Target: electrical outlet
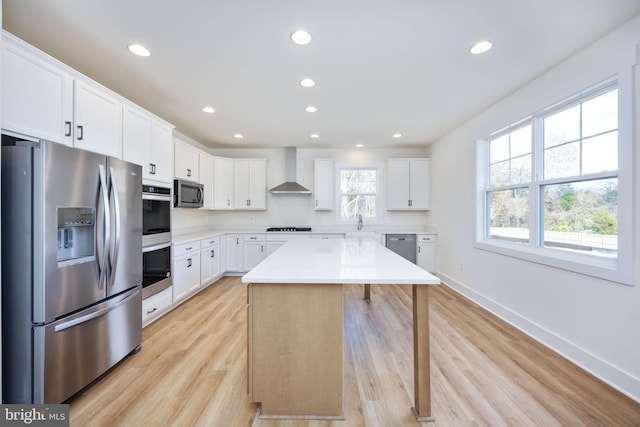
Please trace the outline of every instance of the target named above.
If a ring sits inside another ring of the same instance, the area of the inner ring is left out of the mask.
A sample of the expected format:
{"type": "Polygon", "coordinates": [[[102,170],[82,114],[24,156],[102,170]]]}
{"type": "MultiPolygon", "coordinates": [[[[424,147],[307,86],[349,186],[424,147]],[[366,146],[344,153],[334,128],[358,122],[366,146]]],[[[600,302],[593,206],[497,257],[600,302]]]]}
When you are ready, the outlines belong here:
{"type": "Polygon", "coordinates": [[[459,266],[460,271],[464,271],[464,264],[461,263],[459,266]]]}

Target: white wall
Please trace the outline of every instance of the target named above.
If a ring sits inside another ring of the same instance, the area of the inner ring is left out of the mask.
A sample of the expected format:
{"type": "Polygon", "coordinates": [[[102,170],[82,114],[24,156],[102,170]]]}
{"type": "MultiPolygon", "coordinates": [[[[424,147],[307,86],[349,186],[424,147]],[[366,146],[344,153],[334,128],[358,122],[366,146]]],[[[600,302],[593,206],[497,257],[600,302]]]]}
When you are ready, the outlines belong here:
{"type": "MultiPolygon", "coordinates": [[[[336,228],[336,211],[314,211],[314,196],[291,196],[266,194],[267,211],[205,211],[190,209],[173,209],[174,233],[180,234],[184,228],[211,226],[216,228],[235,227],[243,227],[263,229],[268,226],[289,225],[336,228]]],[[[297,181],[313,192],[314,181],[313,174],[313,158],[330,158],[337,162],[353,166],[368,166],[382,164],[390,157],[425,157],[427,151],[423,148],[413,149],[325,149],[297,148],[297,181]]],[[[277,149],[220,149],[206,150],[212,154],[232,158],[267,158],[267,190],[285,181],[285,149],[277,149]]],[[[427,225],[426,212],[401,212],[384,210],[383,226],[410,226],[415,225],[421,227],[427,225]]],[[[382,189],[386,195],[386,177],[383,177],[382,189]]],[[[376,226],[365,223],[365,228],[376,226]]],[[[386,198],[382,201],[386,207],[386,198]]]]}
{"type": "MultiPolygon", "coordinates": [[[[619,58],[637,55],[637,45],[640,41],[640,15],[624,26],[560,64],[433,144],[429,147],[433,163],[433,210],[426,216],[438,230],[438,270],[442,280],[640,402],[640,285],[628,286],[614,283],[489,252],[474,248],[476,200],[475,185],[475,144],[477,139],[581,90],[611,75],[610,71],[619,58]]],[[[635,193],[636,219],[640,210],[640,185],[638,177],[640,118],[640,89],[635,87],[635,193]]],[[[640,271],[640,255],[637,247],[634,259],[636,273],[640,271]]],[[[636,66],[634,72],[636,85],[640,87],[640,67],[636,66]]],[[[640,241],[640,232],[635,229],[635,242],[640,241]]]]}

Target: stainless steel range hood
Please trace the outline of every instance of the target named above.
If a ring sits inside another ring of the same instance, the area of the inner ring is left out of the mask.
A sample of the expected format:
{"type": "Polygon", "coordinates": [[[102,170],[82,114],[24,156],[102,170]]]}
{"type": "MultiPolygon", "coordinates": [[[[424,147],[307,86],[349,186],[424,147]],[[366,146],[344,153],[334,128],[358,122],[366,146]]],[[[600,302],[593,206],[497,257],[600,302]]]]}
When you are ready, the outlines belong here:
{"type": "Polygon", "coordinates": [[[285,182],[269,190],[270,193],[276,195],[310,195],[312,192],[300,184],[296,182],[297,151],[295,147],[285,147],[285,182]]]}

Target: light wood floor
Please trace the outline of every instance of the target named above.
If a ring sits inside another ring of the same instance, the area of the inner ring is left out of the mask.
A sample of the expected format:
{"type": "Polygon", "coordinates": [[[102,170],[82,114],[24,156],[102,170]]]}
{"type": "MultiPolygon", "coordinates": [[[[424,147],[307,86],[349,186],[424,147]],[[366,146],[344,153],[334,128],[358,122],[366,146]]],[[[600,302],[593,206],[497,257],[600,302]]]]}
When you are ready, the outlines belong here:
{"type": "MultiPolygon", "coordinates": [[[[411,411],[413,391],[411,292],[410,286],[372,286],[372,302],[362,301],[362,286],[345,286],[345,421],[335,422],[305,421],[266,421],[255,418],[257,406],[249,402],[246,390],[246,288],[237,277],[222,279],[144,330],[142,351],[126,359],[110,372],[70,401],[71,426],[208,426],[300,427],[341,426],[418,426],[411,411]]],[[[640,426],[640,406],[444,286],[431,288],[431,327],[432,405],[435,422],[423,425],[436,427],[453,426],[640,426]]]]}

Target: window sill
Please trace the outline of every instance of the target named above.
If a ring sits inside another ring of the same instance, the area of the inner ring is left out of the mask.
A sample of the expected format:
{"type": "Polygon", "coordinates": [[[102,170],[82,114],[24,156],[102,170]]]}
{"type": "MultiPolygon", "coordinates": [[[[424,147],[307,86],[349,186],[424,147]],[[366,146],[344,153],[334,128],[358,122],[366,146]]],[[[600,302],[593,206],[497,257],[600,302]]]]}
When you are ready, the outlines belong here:
{"type": "Polygon", "coordinates": [[[505,242],[489,240],[483,240],[474,242],[475,248],[544,265],[551,267],[573,272],[579,274],[598,278],[626,285],[633,286],[633,278],[630,271],[623,271],[619,266],[619,260],[573,253],[546,248],[542,248],[532,249],[527,246],[505,242]]]}

